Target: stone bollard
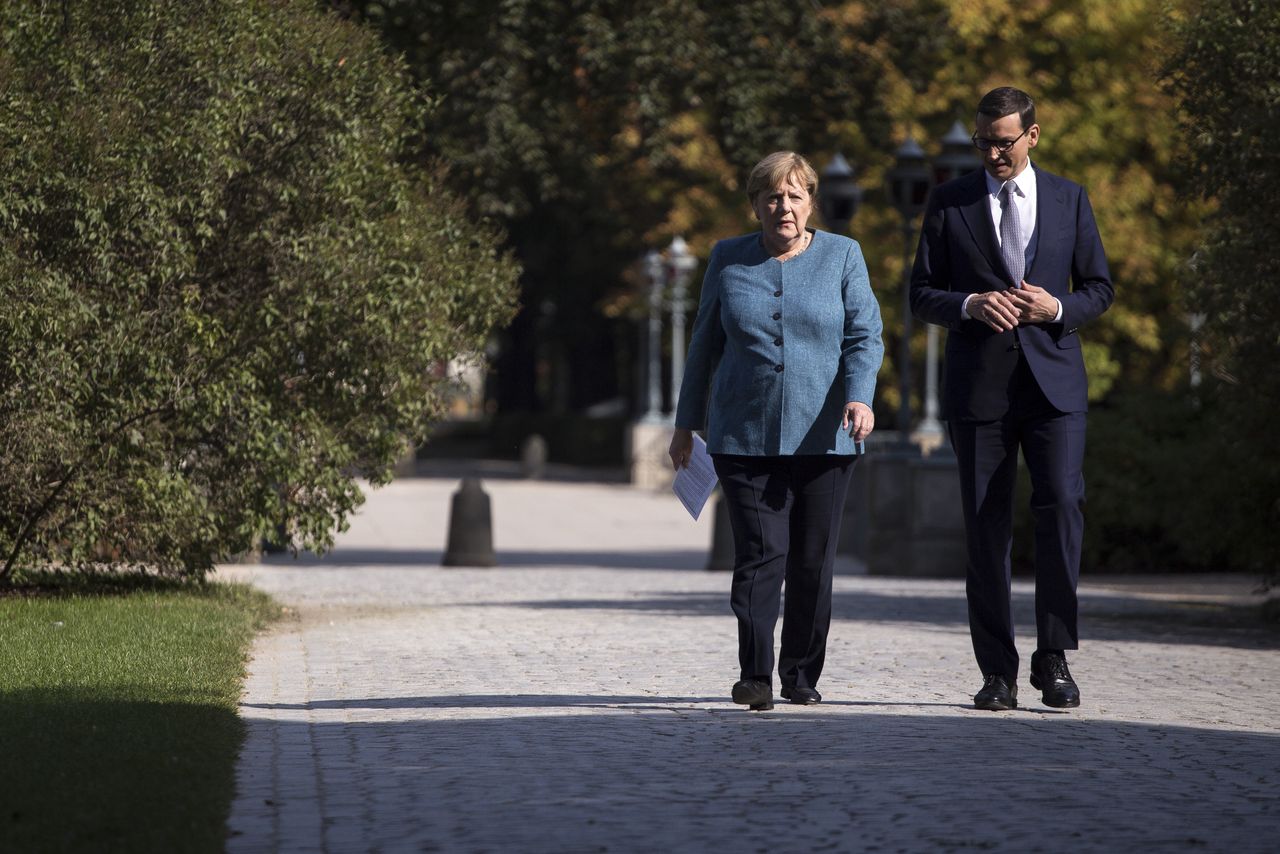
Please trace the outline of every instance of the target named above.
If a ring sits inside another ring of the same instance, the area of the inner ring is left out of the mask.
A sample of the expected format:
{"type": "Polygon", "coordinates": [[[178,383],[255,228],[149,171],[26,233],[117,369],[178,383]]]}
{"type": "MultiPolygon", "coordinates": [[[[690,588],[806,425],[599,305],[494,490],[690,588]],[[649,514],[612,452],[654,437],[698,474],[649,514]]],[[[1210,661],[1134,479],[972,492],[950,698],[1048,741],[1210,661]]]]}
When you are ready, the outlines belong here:
{"type": "Polygon", "coordinates": [[[441,562],[443,566],[491,567],[497,564],[492,542],[491,498],[484,492],[478,479],[469,477],[463,479],[457,492],[453,494],[446,550],[441,562]]]}
{"type": "Polygon", "coordinates": [[[735,554],[733,536],[723,493],[717,492],[713,509],[713,531],[711,553],[706,567],[707,571],[730,571],[734,570],[735,554]]]}
{"type": "Polygon", "coordinates": [[[540,479],[544,476],[548,455],[548,449],[546,440],[538,434],[531,434],[523,441],[520,452],[522,472],[527,479],[540,479]]]}

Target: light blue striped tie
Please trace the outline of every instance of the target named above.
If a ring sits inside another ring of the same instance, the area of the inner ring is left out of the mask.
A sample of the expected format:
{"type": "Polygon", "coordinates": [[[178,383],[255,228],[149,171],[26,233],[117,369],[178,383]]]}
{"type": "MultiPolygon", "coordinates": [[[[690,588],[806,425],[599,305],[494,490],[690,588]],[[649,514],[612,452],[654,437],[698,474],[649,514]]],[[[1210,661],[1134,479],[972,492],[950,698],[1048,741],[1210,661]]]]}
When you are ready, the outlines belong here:
{"type": "Polygon", "coordinates": [[[1014,181],[1008,180],[1001,189],[1001,222],[1000,227],[1001,255],[1015,288],[1020,287],[1025,273],[1025,245],[1018,210],[1013,200],[1013,194],[1017,188],[1014,181]]]}

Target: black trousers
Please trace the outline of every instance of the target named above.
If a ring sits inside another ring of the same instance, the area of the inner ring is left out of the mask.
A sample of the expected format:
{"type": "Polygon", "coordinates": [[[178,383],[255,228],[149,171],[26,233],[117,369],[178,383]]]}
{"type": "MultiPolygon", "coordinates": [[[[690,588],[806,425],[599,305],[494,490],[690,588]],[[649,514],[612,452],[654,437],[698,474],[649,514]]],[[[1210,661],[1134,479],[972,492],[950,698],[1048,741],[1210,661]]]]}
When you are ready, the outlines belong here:
{"type": "Polygon", "coordinates": [[[716,454],[712,456],[723,491],[735,543],[735,563],[730,602],[738,621],[740,678],[758,678],[771,684],[774,661],[773,639],[785,579],[786,594],[778,672],[782,687],[815,688],[822,671],[831,616],[833,571],[842,513],[856,457],[835,455],[760,457],[716,454]]]}
{"type": "Polygon", "coordinates": [[[959,470],[968,554],[967,592],[971,637],[981,672],[1016,679],[1020,660],[1015,645],[1010,591],[1013,506],[1019,447],[1023,453],[1032,484],[1031,508],[1034,521],[1035,576],[1035,606],[1038,649],[1077,649],[1077,588],[1083,532],[1085,413],[1062,413],[1049,403],[1023,360],[1011,386],[1011,407],[1003,419],[986,422],[949,422],[948,427],[959,470]]]}

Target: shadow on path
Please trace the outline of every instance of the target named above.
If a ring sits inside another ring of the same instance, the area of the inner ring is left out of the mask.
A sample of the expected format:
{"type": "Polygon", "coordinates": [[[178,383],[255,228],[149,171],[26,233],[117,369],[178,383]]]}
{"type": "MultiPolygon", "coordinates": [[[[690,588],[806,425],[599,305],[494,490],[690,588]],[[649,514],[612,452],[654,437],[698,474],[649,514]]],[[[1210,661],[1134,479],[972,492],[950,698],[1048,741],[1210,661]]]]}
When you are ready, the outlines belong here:
{"type": "MultiPolygon", "coordinates": [[[[675,706],[712,705],[723,711],[726,701],[724,696],[704,697],[682,697],[639,695],[630,696],[598,695],[473,694],[458,695],[347,699],[313,701],[306,703],[242,703],[243,708],[283,710],[424,709],[605,708],[643,707],[655,709],[675,706]]],[[[933,707],[966,709],[970,706],[954,703],[924,702],[885,702],[826,700],[823,705],[829,707],[905,707],[920,708],[933,707]]]]}
{"type": "Polygon", "coordinates": [[[300,704],[278,703],[243,703],[244,708],[314,710],[323,709],[392,709],[555,708],[578,707],[603,708],[641,704],[645,705],[723,703],[723,697],[679,697],[646,695],[611,696],[538,694],[488,694],[484,695],[457,695],[321,700],[300,704]]]}
{"type": "MultiPolygon", "coordinates": [[[[572,551],[537,551],[496,549],[495,555],[501,568],[592,568],[623,569],[704,570],[708,554],[703,550],[654,550],[638,552],[572,551]]],[[[295,558],[287,554],[273,554],[264,557],[263,564],[273,566],[334,567],[385,566],[417,566],[425,570],[441,570],[442,550],[363,548],[340,548],[323,555],[302,552],[295,558]]]]}
{"type": "MultiPolygon", "coordinates": [[[[987,846],[1003,850],[1113,851],[1117,850],[1270,851],[1280,813],[1280,736],[1082,719],[1071,715],[909,714],[789,707],[756,715],[723,703],[713,707],[661,706],[663,700],[705,702],[705,698],[573,697],[483,697],[409,698],[408,702],[372,699],[311,704],[306,708],[531,708],[544,703],[570,707],[564,714],[368,723],[322,722],[310,724],[249,719],[249,752],[273,756],[281,769],[314,766],[329,787],[314,797],[314,780],[285,776],[276,781],[279,802],[266,804],[296,843],[306,841],[305,823],[328,850],[344,850],[348,840],[360,840],[363,849],[596,851],[709,850],[741,837],[745,815],[759,832],[756,848],[956,850],[987,846]],[[611,713],[583,712],[597,703],[622,706],[611,713]],[[1054,816],[1053,838],[1043,836],[1049,815],[1054,816]]],[[[254,800],[254,780],[242,778],[242,796],[254,800]]],[[[268,850],[274,840],[253,839],[268,850]]]]}

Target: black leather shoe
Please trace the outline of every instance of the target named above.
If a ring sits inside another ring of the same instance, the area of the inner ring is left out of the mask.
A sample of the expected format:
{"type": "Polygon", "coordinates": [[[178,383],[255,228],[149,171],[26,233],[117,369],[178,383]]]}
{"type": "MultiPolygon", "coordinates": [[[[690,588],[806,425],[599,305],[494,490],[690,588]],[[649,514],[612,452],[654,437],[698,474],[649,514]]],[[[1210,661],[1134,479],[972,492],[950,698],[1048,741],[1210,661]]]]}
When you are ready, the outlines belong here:
{"type": "Polygon", "coordinates": [[[1017,688],[1014,682],[999,674],[989,674],[984,677],[984,684],[974,697],[974,704],[977,709],[996,711],[1010,710],[1017,708],[1017,688]]]}
{"type": "Polygon", "coordinates": [[[744,679],[734,685],[732,691],[732,698],[734,703],[749,706],[750,710],[755,711],[769,710],[774,708],[771,684],[755,679],[744,679]]]}
{"type": "Polygon", "coordinates": [[[783,687],[780,692],[783,698],[789,700],[792,704],[809,705],[817,704],[821,702],[822,698],[820,694],[817,690],[811,688],[791,687],[783,687]]]}
{"type": "Polygon", "coordinates": [[[1053,651],[1038,651],[1032,655],[1030,681],[1033,688],[1042,690],[1042,701],[1045,705],[1056,708],[1072,708],[1080,706],[1080,692],[1070,673],[1064,653],[1053,651]]]}

